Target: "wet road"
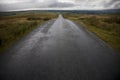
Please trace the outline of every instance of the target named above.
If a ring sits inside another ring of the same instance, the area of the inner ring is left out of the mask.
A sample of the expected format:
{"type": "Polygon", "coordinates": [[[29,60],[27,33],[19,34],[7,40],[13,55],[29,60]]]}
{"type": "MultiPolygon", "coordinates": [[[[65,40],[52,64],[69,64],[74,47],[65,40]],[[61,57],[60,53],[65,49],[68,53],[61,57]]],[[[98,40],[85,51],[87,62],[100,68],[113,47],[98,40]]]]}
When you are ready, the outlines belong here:
{"type": "Polygon", "coordinates": [[[4,54],[0,56],[0,80],[120,80],[119,76],[120,70],[120,56],[119,56],[108,46],[102,41],[94,35],[80,26],[69,20],[65,19],[60,15],[59,16],[56,20],[51,20],[42,25],[33,31],[25,37],[19,41],[4,54]]]}

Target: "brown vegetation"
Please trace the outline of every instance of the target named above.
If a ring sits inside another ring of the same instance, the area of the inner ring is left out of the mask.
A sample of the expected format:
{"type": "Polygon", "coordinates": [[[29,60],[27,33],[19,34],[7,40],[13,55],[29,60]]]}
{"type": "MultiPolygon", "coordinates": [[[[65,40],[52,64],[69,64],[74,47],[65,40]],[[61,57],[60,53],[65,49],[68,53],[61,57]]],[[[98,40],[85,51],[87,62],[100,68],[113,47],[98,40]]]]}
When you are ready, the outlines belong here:
{"type": "Polygon", "coordinates": [[[99,15],[93,14],[95,15],[88,14],[90,15],[84,14],[66,14],[68,15],[64,15],[64,17],[72,20],[75,21],[87,29],[94,33],[107,43],[117,51],[120,52],[120,14],[103,14],[99,15]]]}
{"type": "Polygon", "coordinates": [[[26,14],[22,15],[18,14],[20,15],[6,16],[2,16],[0,19],[0,52],[1,52],[5,49],[7,48],[22,37],[31,31],[35,28],[37,27],[37,25],[41,24],[46,21],[53,18],[56,18],[57,15],[53,14],[26,14]]]}

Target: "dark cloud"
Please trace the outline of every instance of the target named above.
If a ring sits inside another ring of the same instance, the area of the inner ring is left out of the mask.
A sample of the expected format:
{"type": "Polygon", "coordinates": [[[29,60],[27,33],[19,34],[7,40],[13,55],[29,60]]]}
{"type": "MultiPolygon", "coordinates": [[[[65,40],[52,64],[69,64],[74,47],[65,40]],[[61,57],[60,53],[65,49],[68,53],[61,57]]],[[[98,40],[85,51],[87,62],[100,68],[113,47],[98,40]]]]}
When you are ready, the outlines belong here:
{"type": "Polygon", "coordinates": [[[120,9],[120,2],[116,4],[115,3],[114,8],[119,9],[120,9]]]}
{"type": "Polygon", "coordinates": [[[111,0],[103,6],[107,7],[105,8],[110,8],[108,7],[112,8],[110,7],[117,9],[115,8],[119,9],[120,7],[120,0],[111,0]]]}

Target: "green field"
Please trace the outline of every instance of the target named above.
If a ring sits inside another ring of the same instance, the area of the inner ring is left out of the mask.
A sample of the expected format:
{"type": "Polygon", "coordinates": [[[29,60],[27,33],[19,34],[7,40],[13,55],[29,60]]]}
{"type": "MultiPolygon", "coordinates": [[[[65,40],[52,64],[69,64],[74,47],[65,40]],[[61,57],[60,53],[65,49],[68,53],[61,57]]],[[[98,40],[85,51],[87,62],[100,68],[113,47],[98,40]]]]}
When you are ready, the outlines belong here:
{"type": "Polygon", "coordinates": [[[57,15],[55,14],[19,14],[17,15],[11,15],[5,16],[1,16],[0,21],[0,51],[1,53],[6,49],[9,47],[18,40],[20,39],[27,34],[37,27],[37,25],[39,25],[43,23],[44,23],[44,22],[57,17],[57,15]]]}
{"type": "Polygon", "coordinates": [[[75,21],[79,24],[86,28],[87,29],[92,32],[99,37],[104,41],[107,43],[118,52],[120,53],[120,14],[98,14],[100,15],[96,14],[92,15],[94,14],[65,14],[64,17],[73,21],[75,21]]]}

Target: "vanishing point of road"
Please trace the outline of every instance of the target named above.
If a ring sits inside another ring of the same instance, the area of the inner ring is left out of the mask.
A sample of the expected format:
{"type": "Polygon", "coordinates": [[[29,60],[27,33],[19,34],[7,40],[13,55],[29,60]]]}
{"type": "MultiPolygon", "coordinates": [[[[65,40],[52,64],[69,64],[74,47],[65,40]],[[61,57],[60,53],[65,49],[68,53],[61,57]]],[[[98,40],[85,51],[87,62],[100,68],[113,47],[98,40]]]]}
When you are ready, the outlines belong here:
{"type": "Polygon", "coordinates": [[[63,18],[62,15],[58,15],[60,16],[55,20],[51,20],[42,25],[36,29],[34,30],[25,37],[19,41],[15,44],[2,55],[0,55],[0,80],[120,80],[120,56],[116,53],[105,43],[93,34],[82,27],[71,21],[63,18]]]}

